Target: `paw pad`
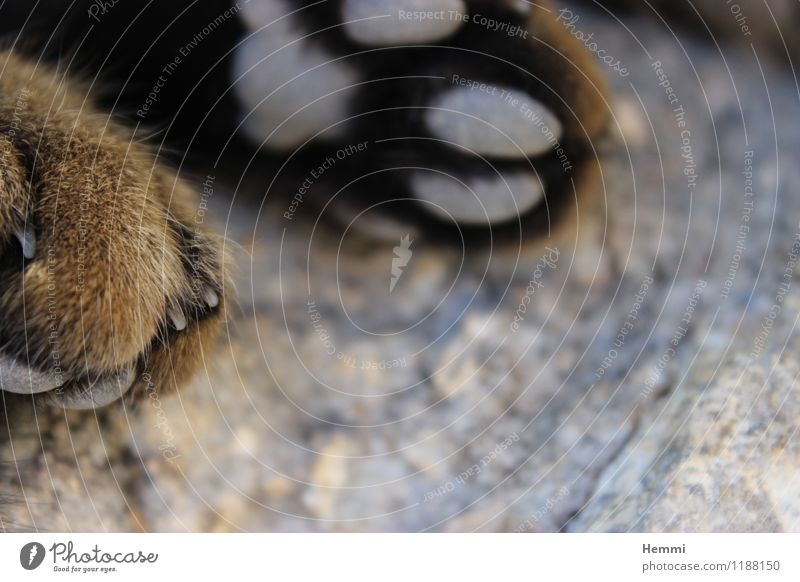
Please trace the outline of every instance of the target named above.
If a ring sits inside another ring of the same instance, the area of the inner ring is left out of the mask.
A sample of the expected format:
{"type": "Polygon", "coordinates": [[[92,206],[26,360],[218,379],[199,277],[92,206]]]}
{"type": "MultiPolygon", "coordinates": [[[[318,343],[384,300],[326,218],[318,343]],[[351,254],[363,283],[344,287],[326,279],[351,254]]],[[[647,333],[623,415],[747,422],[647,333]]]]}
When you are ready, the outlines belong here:
{"type": "Polygon", "coordinates": [[[348,36],[356,42],[370,46],[383,46],[434,42],[446,39],[463,25],[462,15],[466,14],[466,6],[463,0],[344,0],[342,6],[342,16],[348,36]]]}
{"type": "Polygon", "coordinates": [[[276,0],[244,8],[251,34],[236,55],[235,88],[244,107],[243,130],[254,143],[295,165],[301,177],[332,152],[354,143],[369,143],[368,151],[325,172],[326,190],[305,206],[328,212],[328,192],[335,197],[329,210],[333,218],[364,231],[364,211],[377,205],[396,212],[400,205],[383,202],[407,201],[398,218],[404,231],[419,217],[457,228],[485,229],[516,224],[525,217],[555,219],[551,212],[573,176],[573,160],[577,169],[598,126],[584,109],[592,100],[574,96],[583,84],[563,69],[577,66],[573,51],[535,20],[554,16],[546,7],[526,5],[523,11],[515,1],[484,2],[468,0],[342,0],[338,2],[293,4],[276,0]],[[502,31],[522,31],[512,37],[502,31]],[[558,57],[552,45],[565,52],[558,57]]]}

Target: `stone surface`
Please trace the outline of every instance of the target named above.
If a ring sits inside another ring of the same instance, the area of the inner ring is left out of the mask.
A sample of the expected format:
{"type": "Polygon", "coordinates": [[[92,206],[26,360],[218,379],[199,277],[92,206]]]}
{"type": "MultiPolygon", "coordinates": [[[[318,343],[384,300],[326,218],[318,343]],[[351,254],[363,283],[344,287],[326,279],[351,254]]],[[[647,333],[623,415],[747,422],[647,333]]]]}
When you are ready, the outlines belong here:
{"type": "MultiPolygon", "coordinates": [[[[599,487],[578,516],[567,525],[571,531],[772,532],[800,530],[800,498],[797,493],[800,444],[797,421],[800,416],[800,394],[796,380],[800,371],[796,359],[777,356],[761,360],[739,355],[724,363],[717,373],[702,366],[662,403],[643,415],[637,429],[619,458],[599,476],[599,487]]],[[[791,347],[795,354],[798,346],[795,339],[791,347]]]]}

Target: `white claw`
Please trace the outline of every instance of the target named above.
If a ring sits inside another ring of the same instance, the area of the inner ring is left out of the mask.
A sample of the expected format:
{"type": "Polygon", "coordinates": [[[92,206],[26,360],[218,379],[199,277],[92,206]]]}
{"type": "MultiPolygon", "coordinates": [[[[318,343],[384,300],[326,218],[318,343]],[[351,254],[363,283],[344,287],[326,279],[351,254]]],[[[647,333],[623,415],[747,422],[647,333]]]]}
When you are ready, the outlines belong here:
{"type": "Polygon", "coordinates": [[[219,296],[214,290],[207,286],[204,291],[204,299],[207,305],[211,308],[216,308],[219,304],[219,296]]]}
{"type": "Polygon", "coordinates": [[[385,46],[434,42],[448,37],[462,26],[467,16],[467,9],[463,0],[344,0],[342,7],[342,15],[348,36],[359,43],[372,46],[385,46]]]}
{"type": "Polygon", "coordinates": [[[174,328],[178,331],[182,331],[187,328],[187,323],[186,316],[180,308],[170,307],[168,310],[168,316],[174,328]]]}
{"type": "Polygon", "coordinates": [[[468,149],[480,155],[511,159],[544,154],[554,148],[561,138],[563,132],[561,123],[547,107],[523,91],[484,84],[482,88],[460,87],[445,92],[431,103],[431,109],[426,112],[426,125],[434,136],[468,149]]]}
{"type": "Polygon", "coordinates": [[[34,258],[36,251],[36,238],[33,226],[30,222],[26,222],[25,226],[19,229],[14,233],[21,246],[23,255],[26,259],[30,260],[34,258]]]}

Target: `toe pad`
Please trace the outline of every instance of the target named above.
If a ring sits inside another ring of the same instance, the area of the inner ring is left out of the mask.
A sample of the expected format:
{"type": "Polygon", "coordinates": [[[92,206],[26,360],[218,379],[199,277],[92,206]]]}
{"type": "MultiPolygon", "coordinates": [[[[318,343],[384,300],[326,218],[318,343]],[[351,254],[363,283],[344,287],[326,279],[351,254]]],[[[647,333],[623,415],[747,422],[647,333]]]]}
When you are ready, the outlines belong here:
{"type": "Polygon", "coordinates": [[[342,7],[342,14],[348,36],[356,42],[371,46],[388,46],[435,42],[447,38],[462,26],[467,9],[463,0],[344,0],[342,7]]]}
{"type": "Polygon", "coordinates": [[[412,178],[412,189],[415,195],[429,204],[425,204],[427,209],[447,220],[470,226],[485,226],[514,219],[535,207],[543,198],[543,187],[537,176],[531,171],[520,170],[508,174],[469,178],[462,181],[453,176],[438,172],[418,172],[412,178]]]}
{"type": "Polygon", "coordinates": [[[517,158],[540,155],[548,152],[561,137],[562,127],[556,116],[542,104],[522,91],[507,88],[493,87],[483,90],[460,87],[442,94],[431,103],[431,108],[426,115],[427,128],[438,138],[451,142],[481,155],[503,158],[517,158]]]}

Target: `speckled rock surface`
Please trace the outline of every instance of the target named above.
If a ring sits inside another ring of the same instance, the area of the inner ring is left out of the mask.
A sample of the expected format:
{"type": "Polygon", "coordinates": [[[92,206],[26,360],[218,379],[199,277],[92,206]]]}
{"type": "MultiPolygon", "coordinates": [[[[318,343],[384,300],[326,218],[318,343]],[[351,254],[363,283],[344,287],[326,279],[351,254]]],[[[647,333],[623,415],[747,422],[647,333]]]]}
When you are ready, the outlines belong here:
{"type": "Polygon", "coordinates": [[[756,362],[740,355],[727,362],[714,378],[692,377],[690,386],[700,387],[695,393],[681,391],[670,395],[669,399],[643,416],[640,423],[649,430],[640,430],[614,463],[600,475],[598,488],[590,502],[568,526],[571,531],[769,532],[796,531],[800,522],[800,502],[797,495],[799,448],[797,419],[800,414],[796,377],[800,371],[794,358],[776,358],[756,362]]]}
{"type": "MultiPolygon", "coordinates": [[[[221,188],[212,203],[239,248],[239,305],[203,376],[178,395],[145,402],[139,410],[111,412],[114,451],[76,445],[77,457],[109,454],[111,471],[91,469],[104,486],[75,485],[60,491],[61,510],[36,513],[36,526],[75,529],[196,531],[800,531],[800,457],[797,324],[800,290],[793,260],[800,231],[800,168],[795,159],[800,143],[798,95],[794,79],[748,49],[712,47],[680,39],[645,21],[633,22],[634,38],[615,22],[586,13],[579,23],[608,53],[621,56],[630,76],[607,71],[615,90],[613,131],[598,147],[602,173],[594,203],[581,209],[579,229],[552,239],[463,256],[461,250],[416,239],[413,256],[394,291],[389,291],[394,246],[309,228],[303,221],[285,221],[280,203],[257,204],[264,177],[248,176],[231,207],[221,188]],[[93,506],[97,513],[68,509],[93,506]]],[[[28,503],[55,500],[40,466],[38,486],[20,493],[28,503]]],[[[33,515],[18,503],[14,524],[29,525],[33,515]]],[[[98,430],[75,426],[82,439],[95,439],[98,430]]]]}

